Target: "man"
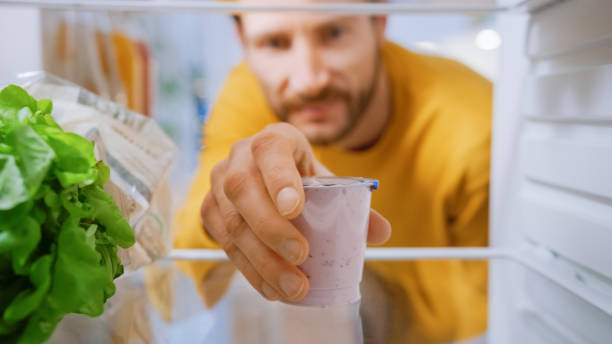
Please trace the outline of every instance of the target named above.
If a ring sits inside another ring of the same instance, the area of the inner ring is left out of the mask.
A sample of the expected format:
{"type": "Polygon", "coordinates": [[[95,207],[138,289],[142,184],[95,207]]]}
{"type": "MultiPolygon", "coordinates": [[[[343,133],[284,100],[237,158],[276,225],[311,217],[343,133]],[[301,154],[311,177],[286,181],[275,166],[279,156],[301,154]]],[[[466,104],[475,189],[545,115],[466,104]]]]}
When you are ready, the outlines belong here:
{"type": "MultiPolygon", "coordinates": [[[[390,235],[390,224],[395,228],[386,246],[486,246],[487,242],[491,84],[464,66],[450,60],[412,53],[384,39],[385,17],[350,16],[315,13],[250,13],[237,16],[236,23],[245,58],[230,74],[213,110],[205,131],[205,147],[200,157],[200,168],[185,206],[177,215],[175,247],[180,248],[221,247],[254,288],[269,300],[299,300],[308,292],[308,280],[297,267],[308,255],[308,243],[289,221],[300,213],[304,200],[300,176],[328,174],[377,178],[382,186],[373,195],[371,214],[368,242],[384,243],[390,235]]],[[[381,281],[386,299],[393,303],[379,318],[387,320],[388,342],[438,343],[467,339],[481,335],[486,329],[486,298],[487,276],[485,263],[454,261],[416,261],[412,262],[375,262],[366,266],[366,279],[381,281]]],[[[201,263],[182,263],[181,268],[193,277],[206,302],[210,305],[224,291],[221,284],[212,292],[205,285],[213,276],[228,275],[224,266],[201,263]]]]}

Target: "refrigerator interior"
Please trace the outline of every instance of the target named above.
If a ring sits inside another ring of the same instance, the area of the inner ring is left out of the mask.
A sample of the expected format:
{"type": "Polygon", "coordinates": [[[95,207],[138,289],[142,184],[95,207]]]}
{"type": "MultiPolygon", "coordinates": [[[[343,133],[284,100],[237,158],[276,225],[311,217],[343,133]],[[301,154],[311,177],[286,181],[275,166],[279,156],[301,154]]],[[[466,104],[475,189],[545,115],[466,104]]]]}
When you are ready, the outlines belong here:
{"type": "Polygon", "coordinates": [[[505,42],[500,55],[500,72],[495,98],[492,156],[491,217],[491,246],[498,248],[511,248],[517,252],[525,266],[497,260],[491,264],[490,291],[489,340],[493,343],[606,343],[612,339],[612,182],[612,71],[612,1],[564,1],[551,3],[526,17],[500,16],[500,30],[505,42]]]}
{"type": "MultiPolygon", "coordinates": [[[[488,343],[609,343],[612,338],[612,147],[612,0],[500,0],[495,1],[415,1],[415,13],[431,13],[445,6],[459,11],[463,6],[490,7],[503,41],[496,62],[496,71],[481,71],[495,79],[494,117],[492,151],[490,236],[492,249],[508,252],[505,259],[493,260],[490,266],[489,313],[488,343]]],[[[42,66],[42,59],[30,56],[14,66],[28,69],[42,66]]],[[[207,76],[218,83],[224,72],[207,76]]],[[[40,22],[40,14],[27,11],[29,16],[40,22]]],[[[35,33],[27,32],[36,44],[41,44],[35,33]]],[[[165,113],[184,111],[170,105],[165,113]]],[[[209,42],[222,46],[225,42],[215,42],[212,34],[209,42]]],[[[193,129],[196,118],[184,126],[193,129]]],[[[197,149],[194,142],[188,141],[185,145],[197,149]]],[[[161,119],[171,125],[172,116],[161,119]]],[[[219,340],[226,340],[227,334],[220,334],[219,340]]],[[[4,56],[15,60],[15,53],[4,56]]],[[[166,73],[181,75],[181,70],[166,73]]]]}

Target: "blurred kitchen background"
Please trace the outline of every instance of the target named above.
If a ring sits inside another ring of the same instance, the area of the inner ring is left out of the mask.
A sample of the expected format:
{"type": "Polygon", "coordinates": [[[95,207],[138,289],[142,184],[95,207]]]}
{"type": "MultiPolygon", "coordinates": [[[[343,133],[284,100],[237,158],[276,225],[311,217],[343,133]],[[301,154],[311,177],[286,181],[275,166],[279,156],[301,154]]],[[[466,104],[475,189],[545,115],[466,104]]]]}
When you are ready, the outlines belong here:
{"type": "MultiPolygon", "coordinates": [[[[0,13],[0,37],[3,47],[0,57],[0,82],[4,84],[14,79],[20,73],[41,69],[64,78],[136,111],[155,118],[178,146],[179,152],[170,177],[177,195],[182,195],[197,164],[197,153],[200,148],[202,126],[228,72],[241,58],[241,50],[234,33],[233,21],[228,15],[197,13],[152,13],[92,12],[14,7],[3,7],[0,13]]],[[[466,64],[494,81],[496,77],[497,53],[502,42],[497,32],[494,13],[479,13],[469,14],[399,14],[389,16],[387,35],[389,39],[415,50],[454,58],[466,64]]],[[[495,0],[472,0],[461,3],[482,6],[495,6],[495,0]]],[[[411,2],[443,5],[453,2],[436,0],[411,2]]],[[[182,200],[176,198],[175,205],[182,200]]]]}
{"type": "MultiPolygon", "coordinates": [[[[5,7],[0,9],[0,41],[2,45],[0,56],[0,85],[16,81],[18,74],[30,71],[43,70],[64,78],[142,114],[155,118],[177,145],[178,153],[170,175],[175,209],[180,204],[197,165],[197,155],[202,137],[202,127],[229,70],[241,60],[241,50],[234,31],[233,21],[229,15],[201,13],[137,13],[38,9],[31,7],[5,7]]],[[[233,285],[234,298],[226,298],[211,312],[204,310],[192,285],[188,279],[162,263],[118,281],[120,293],[112,299],[103,321],[70,314],[59,326],[52,343],[78,343],[97,337],[99,342],[190,342],[205,338],[204,342],[224,343],[231,340],[232,313],[239,313],[234,308],[239,307],[245,319],[261,313],[265,305],[260,299],[246,309],[245,299],[254,299],[244,282],[233,285]]],[[[395,14],[389,16],[387,35],[389,39],[415,50],[457,59],[495,81],[497,74],[498,51],[502,41],[496,29],[495,12],[468,14],[395,14]]],[[[249,328],[249,337],[256,332],[259,337],[276,333],[266,326],[280,326],[274,321],[265,326],[249,328]]],[[[493,0],[468,0],[461,3],[495,7],[493,0]]],[[[424,1],[411,2],[433,5],[453,2],[436,0],[424,1]]],[[[275,312],[268,315],[279,317],[275,312]]]]}
{"type": "MultiPolygon", "coordinates": [[[[241,58],[241,50],[235,34],[232,17],[224,14],[91,12],[4,6],[0,12],[0,41],[2,45],[0,56],[0,85],[15,81],[18,74],[30,71],[43,70],[64,78],[140,113],[155,118],[177,145],[178,153],[170,175],[175,209],[180,204],[197,165],[197,155],[202,137],[202,127],[228,72],[241,58]]],[[[230,319],[233,308],[238,307],[244,312],[246,303],[237,300],[252,299],[254,295],[244,292],[249,289],[239,283],[233,286],[236,297],[223,300],[212,312],[204,311],[189,279],[163,264],[118,282],[121,293],[112,299],[109,308],[113,312],[101,321],[71,314],[58,328],[51,342],[56,343],[82,342],[95,337],[100,342],[187,342],[206,337],[206,342],[227,343],[232,332],[230,319]],[[145,288],[145,285],[173,285],[174,290],[163,288],[145,288]]],[[[494,13],[475,14],[417,14],[389,16],[387,38],[418,51],[455,58],[473,68],[492,80],[496,79],[497,53],[502,42],[497,32],[494,13]]],[[[263,335],[277,333],[265,328],[253,328],[245,333],[263,335]]],[[[246,314],[259,314],[265,305],[260,299],[246,314]]],[[[471,1],[477,5],[494,5],[495,1],[471,1]]]]}

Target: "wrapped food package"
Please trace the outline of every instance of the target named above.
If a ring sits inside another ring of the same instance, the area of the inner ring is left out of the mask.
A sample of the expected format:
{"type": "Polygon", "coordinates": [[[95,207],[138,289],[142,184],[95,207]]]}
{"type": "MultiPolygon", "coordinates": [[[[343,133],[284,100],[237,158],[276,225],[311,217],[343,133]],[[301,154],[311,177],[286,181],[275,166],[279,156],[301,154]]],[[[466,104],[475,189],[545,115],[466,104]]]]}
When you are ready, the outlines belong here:
{"type": "Polygon", "coordinates": [[[18,82],[36,99],[50,99],[53,104],[52,116],[64,130],[78,134],[94,142],[96,159],[104,161],[110,168],[110,178],[103,188],[112,196],[134,232],[136,243],[128,249],[119,248],[118,255],[126,270],[125,274],[116,280],[117,292],[106,304],[102,316],[93,318],[77,314],[68,314],[58,325],[49,343],[154,343],[167,336],[170,328],[185,319],[185,311],[177,316],[177,302],[175,288],[185,284],[178,282],[172,263],[159,259],[165,257],[171,248],[172,193],[168,180],[168,175],[176,150],[174,143],[153,119],[127,109],[74,84],[44,72],[33,72],[20,75],[18,82]]]}
{"type": "Polygon", "coordinates": [[[126,109],[73,84],[43,72],[24,74],[20,81],[32,96],[39,99],[44,98],[51,99],[53,103],[53,117],[64,130],[76,133],[95,142],[96,158],[102,160],[111,168],[110,182],[104,187],[113,197],[134,231],[137,243],[128,249],[121,249],[119,255],[126,270],[135,270],[166,255],[171,246],[170,222],[171,218],[171,197],[167,176],[175,151],[175,147],[172,141],[152,119],[126,109]]]}

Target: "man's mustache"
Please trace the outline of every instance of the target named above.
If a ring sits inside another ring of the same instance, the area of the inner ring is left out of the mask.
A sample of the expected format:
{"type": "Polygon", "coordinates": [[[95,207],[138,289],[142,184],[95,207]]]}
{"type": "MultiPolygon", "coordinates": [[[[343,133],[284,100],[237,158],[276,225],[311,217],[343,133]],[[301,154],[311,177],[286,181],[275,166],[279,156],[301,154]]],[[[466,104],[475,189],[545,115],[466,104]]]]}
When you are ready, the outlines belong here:
{"type": "Polygon", "coordinates": [[[284,114],[288,114],[298,109],[319,103],[322,103],[330,100],[341,99],[348,101],[350,100],[350,94],[343,90],[336,88],[329,87],[322,90],[316,94],[304,95],[293,97],[288,99],[283,102],[281,107],[284,114]]]}

